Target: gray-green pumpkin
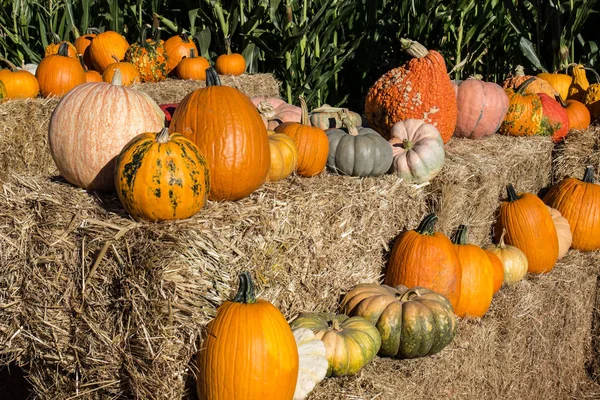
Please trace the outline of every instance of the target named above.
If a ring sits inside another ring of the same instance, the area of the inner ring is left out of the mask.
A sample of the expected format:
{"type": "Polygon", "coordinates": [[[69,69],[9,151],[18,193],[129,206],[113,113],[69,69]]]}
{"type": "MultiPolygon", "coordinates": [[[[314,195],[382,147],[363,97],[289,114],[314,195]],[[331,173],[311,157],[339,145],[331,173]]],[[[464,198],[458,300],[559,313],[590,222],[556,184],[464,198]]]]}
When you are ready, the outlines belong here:
{"type": "Polygon", "coordinates": [[[393,159],[393,150],[389,143],[378,133],[370,128],[356,127],[345,114],[341,118],[345,126],[344,128],[328,129],[326,132],[329,142],[329,153],[327,162],[327,166],[333,171],[346,175],[363,177],[370,176],[378,176],[386,173],[390,169],[393,159]]]}

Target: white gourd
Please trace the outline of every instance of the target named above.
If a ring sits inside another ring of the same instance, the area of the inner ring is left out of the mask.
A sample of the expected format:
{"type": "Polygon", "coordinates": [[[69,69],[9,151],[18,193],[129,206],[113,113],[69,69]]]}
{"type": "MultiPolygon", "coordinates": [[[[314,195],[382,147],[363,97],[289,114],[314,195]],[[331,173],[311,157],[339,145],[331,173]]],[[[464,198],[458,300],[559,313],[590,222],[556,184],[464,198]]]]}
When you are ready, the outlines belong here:
{"type": "Polygon", "coordinates": [[[315,386],[325,378],[328,368],[328,362],[326,356],[326,349],[325,345],[321,340],[315,339],[315,335],[310,329],[304,328],[294,328],[293,332],[299,352],[299,369],[296,389],[293,400],[304,400],[315,387],[315,386]]]}

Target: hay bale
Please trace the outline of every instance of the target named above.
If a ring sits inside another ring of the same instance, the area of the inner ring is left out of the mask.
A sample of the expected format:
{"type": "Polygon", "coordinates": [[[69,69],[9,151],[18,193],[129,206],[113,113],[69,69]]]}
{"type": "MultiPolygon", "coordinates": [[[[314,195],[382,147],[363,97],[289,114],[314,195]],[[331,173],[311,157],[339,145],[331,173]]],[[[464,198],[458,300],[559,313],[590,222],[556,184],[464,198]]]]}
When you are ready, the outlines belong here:
{"type": "Polygon", "coordinates": [[[548,137],[534,137],[520,138],[494,135],[484,140],[477,140],[453,138],[446,146],[446,159],[443,169],[427,189],[430,193],[428,199],[431,209],[439,215],[438,229],[449,236],[461,223],[469,226],[469,242],[482,245],[490,241],[490,227],[495,221],[494,215],[500,200],[506,198],[506,185],[511,182],[518,191],[536,193],[550,182],[553,143],[548,137]]]}
{"type": "Polygon", "coordinates": [[[567,177],[575,177],[581,179],[585,171],[586,166],[590,165],[594,166],[596,173],[596,177],[600,178],[600,126],[594,126],[585,131],[576,131],[569,134],[563,144],[557,146],[553,163],[553,183],[557,183],[561,180],[567,177]]]}
{"type": "Polygon", "coordinates": [[[595,302],[595,292],[600,263],[600,252],[586,254],[571,250],[549,275],[531,276],[511,287],[504,287],[495,296],[488,314],[482,320],[460,319],[458,333],[453,343],[439,354],[429,357],[411,360],[394,360],[387,358],[378,358],[355,377],[325,380],[309,398],[310,400],[367,399],[395,400],[421,398],[502,399],[510,398],[533,399],[600,398],[600,386],[590,383],[584,367],[587,360],[592,312],[595,302]]]}

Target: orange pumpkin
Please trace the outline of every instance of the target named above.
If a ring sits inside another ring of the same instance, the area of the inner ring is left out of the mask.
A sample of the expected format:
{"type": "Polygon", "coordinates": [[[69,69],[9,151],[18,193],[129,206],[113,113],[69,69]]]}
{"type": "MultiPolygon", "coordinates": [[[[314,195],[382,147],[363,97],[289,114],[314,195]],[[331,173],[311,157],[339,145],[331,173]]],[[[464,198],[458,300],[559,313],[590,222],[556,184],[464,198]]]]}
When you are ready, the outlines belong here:
{"type": "Polygon", "coordinates": [[[45,57],[58,54],[58,52],[62,44],[66,43],[68,47],[67,48],[67,56],[72,58],[76,58],[78,53],[76,47],[68,41],[61,41],[59,36],[53,32],[48,33],[52,38],[52,43],[45,47],[45,57]]]}
{"type": "Polygon", "coordinates": [[[67,56],[68,47],[68,43],[63,43],[60,48],[58,54],[45,57],[40,63],[36,71],[36,75],[42,96],[46,97],[51,96],[61,96],[68,92],[75,87],[86,82],[85,73],[78,59],[67,56]]]}
{"type": "Polygon", "coordinates": [[[217,310],[217,316],[208,323],[206,337],[197,358],[197,391],[199,400],[292,400],[296,388],[299,366],[298,351],[292,331],[285,318],[277,308],[267,301],[255,298],[253,282],[248,272],[243,272],[240,277],[239,291],[233,300],[224,302],[217,310]]]}
{"type": "Polygon", "coordinates": [[[187,95],[181,102],[174,113],[170,126],[172,130],[181,133],[196,144],[208,162],[211,179],[210,200],[236,200],[247,196],[261,186],[266,180],[270,165],[270,154],[268,134],[260,116],[249,97],[233,87],[222,86],[214,68],[208,68],[207,74],[206,88],[199,89],[187,95]]]}
{"type": "MultiPolygon", "coordinates": [[[[184,32],[179,35],[172,36],[163,43],[167,54],[167,68],[169,72],[174,71],[182,60],[190,55],[191,49],[198,55],[198,48],[192,39],[190,39],[187,33],[184,32]]],[[[190,79],[189,77],[184,79],[190,79]]],[[[205,81],[205,78],[201,79],[205,81]]]]}
{"type": "Polygon", "coordinates": [[[302,176],[309,177],[317,175],[324,171],[329,152],[329,141],[325,132],[321,129],[310,125],[307,106],[303,97],[300,97],[302,112],[301,122],[285,122],[279,125],[275,128],[275,132],[279,133],[283,133],[291,137],[294,141],[298,150],[298,160],[297,173],[302,176]]]}
{"type": "Polygon", "coordinates": [[[550,84],[553,88],[559,94],[561,99],[566,100],[568,96],[569,90],[573,80],[573,78],[567,74],[560,74],[555,72],[553,73],[538,73],[537,77],[544,80],[550,84]]]}
{"type": "Polygon", "coordinates": [[[505,117],[499,129],[500,134],[512,136],[527,136],[540,135],[547,136],[552,134],[552,129],[548,118],[544,115],[542,102],[537,94],[524,92],[528,85],[532,83],[534,78],[531,78],[523,83],[516,91],[510,88],[505,90],[508,96],[509,102],[509,107],[505,117]]]}
{"type": "Polygon", "coordinates": [[[286,178],[294,172],[297,166],[298,160],[298,150],[292,138],[285,134],[272,131],[268,131],[269,136],[270,154],[270,169],[266,180],[272,182],[282,180],[286,178]]]}
{"type": "Polygon", "coordinates": [[[129,46],[129,44],[125,38],[117,32],[111,31],[107,31],[97,35],[92,41],[89,47],[90,57],[95,69],[102,74],[107,66],[114,63],[115,58],[122,61],[129,46]]]}
{"type": "Polygon", "coordinates": [[[507,187],[508,199],[501,203],[494,230],[496,243],[500,238],[504,228],[506,229],[505,242],[518,248],[524,252],[528,260],[528,272],[536,274],[544,273],[552,270],[558,258],[558,236],[550,213],[541,199],[531,193],[522,193],[518,194],[510,183],[507,187]]]}
{"type": "Polygon", "coordinates": [[[122,150],[116,160],[115,177],[115,188],[121,202],[129,214],[137,220],[141,219],[154,222],[159,221],[190,218],[204,206],[210,187],[208,169],[204,158],[193,143],[178,133],[169,134],[169,130],[165,127],[158,133],[143,133],[133,138],[122,150]]]}
{"type": "Polygon", "coordinates": [[[504,281],[504,267],[502,262],[498,256],[494,253],[484,249],[484,250],[489,258],[492,266],[493,274],[493,294],[497,293],[500,289],[504,281]]]}
{"type": "Polygon", "coordinates": [[[571,178],[566,178],[551,188],[544,198],[544,202],[554,209],[558,210],[569,223],[572,234],[572,248],[584,251],[591,251],[600,249],[600,185],[594,182],[594,168],[591,166],[587,166],[583,179],[571,178]]]}
{"type": "Polygon", "coordinates": [[[586,130],[589,126],[591,122],[591,118],[590,113],[586,106],[582,103],[576,100],[566,100],[565,107],[569,122],[569,126],[571,130],[586,130]]]}
{"type": "Polygon", "coordinates": [[[206,80],[206,71],[210,66],[210,65],[207,59],[203,57],[196,57],[194,49],[191,49],[188,57],[182,59],[179,63],[177,67],[177,75],[180,79],[191,80],[206,80]]]}
{"type": "Polygon", "coordinates": [[[487,312],[491,303],[494,292],[494,273],[492,264],[488,256],[484,250],[478,246],[471,244],[467,244],[467,227],[464,225],[460,225],[453,239],[453,243],[460,261],[462,271],[460,289],[460,297],[457,305],[454,309],[455,314],[460,317],[470,316],[475,317],[483,317],[487,312]]]}
{"type": "Polygon", "coordinates": [[[434,224],[438,217],[434,214],[429,214],[422,221],[417,229],[404,232],[397,238],[392,249],[385,274],[385,284],[389,286],[403,285],[410,287],[421,286],[437,292],[447,297],[454,309],[457,305],[461,294],[461,278],[462,274],[461,265],[455,249],[449,238],[442,233],[434,231],[434,224]]]}
{"type": "Polygon", "coordinates": [[[125,61],[132,63],[138,69],[141,78],[143,82],[158,82],[166,80],[169,72],[167,64],[167,54],[162,40],[158,39],[158,30],[154,31],[156,32],[154,39],[146,39],[146,29],[143,29],[142,32],[140,42],[134,43],[130,46],[125,54],[125,61]]]}
{"type": "Polygon", "coordinates": [[[449,78],[445,62],[441,54],[434,50],[428,50],[420,44],[411,40],[401,39],[403,49],[414,58],[402,66],[391,70],[381,77],[369,90],[365,104],[365,114],[371,126],[388,140],[392,125],[399,121],[409,119],[420,119],[437,127],[445,144],[452,137],[457,121],[457,105],[456,94],[449,78]]]}
{"type": "Polygon", "coordinates": [[[552,87],[552,85],[543,79],[529,75],[525,75],[523,66],[518,65],[515,69],[515,76],[508,78],[503,82],[502,87],[506,89],[518,89],[524,82],[531,81],[528,86],[523,88],[522,92],[528,94],[544,93],[554,99],[555,97],[559,95],[558,91],[552,87]]]}
{"type": "Polygon", "coordinates": [[[107,83],[111,83],[117,70],[118,70],[121,76],[121,81],[123,86],[128,87],[141,82],[141,78],[138,69],[132,64],[128,62],[121,62],[117,61],[107,66],[102,75],[102,80],[107,83]]]}
{"type": "Polygon", "coordinates": [[[102,77],[97,71],[93,70],[89,70],[85,63],[81,54],[79,54],[78,57],[80,61],[80,63],[85,72],[86,83],[95,82],[101,82],[103,81],[102,77]]]}
{"type": "Polygon", "coordinates": [[[4,84],[6,91],[6,99],[29,98],[36,98],[39,92],[39,85],[35,76],[27,70],[20,70],[13,64],[10,61],[0,58],[0,62],[7,64],[9,68],[0,70],[0,80],[4,84]]]}
{"type": "Polygon", "coordinates": [[[223,54],[218,57],[215,63],[215,67],[218,73],[222,75],[231,75],[235,76],[243,74],[245,72],[246,66],[245,58],[241,54],[237,53],[232,53],[231,48],[231,44],[229,38],[226,39],[227,53],[223,54]]]}
{"type": "Polygon", "coordinates": [[[91,57],[90,48],[91,43],[92,39],[96,37],[100,32],[94,28],[89,28],[87,34],[79,36],[75,41],[74,44],[78,55],[82,55],[85,64],[88,69],[93,69],[94,67],[91,57]]]}

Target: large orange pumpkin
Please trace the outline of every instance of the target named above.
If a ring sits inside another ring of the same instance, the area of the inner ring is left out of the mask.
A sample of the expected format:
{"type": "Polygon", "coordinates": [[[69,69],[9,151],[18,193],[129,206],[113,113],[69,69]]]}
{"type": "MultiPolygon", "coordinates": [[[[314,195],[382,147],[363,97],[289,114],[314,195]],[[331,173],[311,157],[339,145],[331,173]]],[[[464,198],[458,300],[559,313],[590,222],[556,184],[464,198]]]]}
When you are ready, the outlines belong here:
{"type": "Polygon", "coordinates": [[[208,68],[207,74],[206,88],[199,89],[187,95],[175,110],[170,126],[172,130],[181,133],[195,143],[207,160],[211,178],[210,199],[215,200],[236,200],[247,196],[261,186],[266,180],[270,165],[270,151],[268,134],[260,116],[249,97],[233,87],[222,86],[214,68],[208,68]]]}
{"type": "Polygon", "coordinates": [[[82,67],[78,58],[72,58],[67,55],[68,43],[63,43],[60,48],[58,54],[45,57],[40,63],[36,71],[36,75],[40,88],[40,92],[44,97],[53,96],[61,96],[68,92],[75,87],[86,82],[85,72],[82,67]]]}
{"type": "Polygon", "coordinates": [[[407,63],[384,74],[369,90],[365,104],[365,112],[367,119],[372,127],[388,140],[391,127],[398,121],[409,119],[421,119],[430,124],[434,125],[439,131],[445,143],[449,141],[454,132],[457,120],[457,108],[456,95],[449,78],[445,62],[441,54],[434,50],[428,50],[420,44],[414,41],[406,39],[401,39],[403,49],[414,58],[407,63]]]}
{"type": "Polygon", "coordinates": [[[533,194],[527,193],[517,194],[513,186],[509,184],[507,188],[508,199],[501,203],[494,230],[495,234],[495,240],[498,241],[504,229],[506,230],[505,242],[518,248],[524,252],[528,260],[528,271],[535,274],[548,272],[553,269],[558,258],[558,236],[551,216],[543,201],[533,194]]]}
{"type": "Polygon", "coordinates": [[[4,84],[7,93],[6,96],[7,99],[28,98],[36,98],[39,92],[39,85],[35,76],[27,70],[20,70],[13,64],[9,61],[4,59],[0,59],[0,62],[7,64],[9,68],[0,70],[0,80],[4,84]]]}
{"type": "Polygon", "coordinates": [[[491,303],[494,291],[494,287],[493,266],[488,256],[484,250],[477,245],[467,244],[467,227],[464,225],[460,225],[453,238],[453,242],[461,265],[461,280],[460,297],[457,305],[454,309],[455,314],[460,317],[470,316],[475,317],[483,317],[487,312],[491,303]]]}
{"type": "MultiPolygon", "coordinates": [[[[190,56],[190,51],[193,50],[195,54],[199,54],[197,46],[192,39],[190,39],[187,33],[184,32],[179,35],[176,35],[169,38],[164,42],[164,47],[167,53],[167,68],[169,72],[174,71],[182,60],[184,58],[190,56]]],[[[183,79],[189,79],[188,77],[183,79]]]]}
{"type": "Polygon", "coordinates": [[[429,214],[422,221],[417,229],[404,232],[396,240],[391,252],[385,275],[385,284],[389,286],[403,285],[410,287],[421,286],[435,291],[447,297],[454,309],[457,305],[461,294],[461,265],[455,249],[449,238],[442,233],[434,231],[434,224],[438,217],[434,214],[429,214]]]}
{"type": "Polygon", "coordinates": [[[112,84],[102,82],[82,84],[63,97],[54,110],[50,119],[48,139],[51,154],[58,169],[65,179],[75,185],[86,189],[106,192],[114,189],[115,158],[132,138],[143,132],[159,132],[164,125],[164,113],[148,95],[133,89],[122,87],[120,79],[120,72],[116,72],[112,84]]]}
{"type": "Polygon", "coordinates": [[[500,134],[512,136],[526,136],[539,135],[548,136],[552,134],[551,126],[548,118],[544,115],[542,102],[536,93],[524,93],[528,85],[532,83],[535,78],[531,78],[520,85],[516,91],[511,88],[505,89],[509,100],[509,106],[508,111],[499,129],[500,134]]]}
{"type": "Polygon", "coordinates": [[[239,291],[233,300],[224,302],[217,310],[217,316],[208,323],[206,337],[197,356],[197,390],[199,400],[292,400],[296,387],[299,365],[298,351],[292,331],[285,318],[279,310],[267,301],[255,297],[253,282],[248,272],[243,272],[240,277],[239,291]]]}
{"type": "Polygon", "coordinates": [[[572,242],[572,248],[585,251],[591,251],[600,249],[600,185],[594,182],[594,170],[592,166],[587,166],[583,179],[571,178],[566,178],[551,188],[544,198],[544,202],[554,209],[558,210],[569,223],[571,231],[573,235],[572,242]]]}
{"type": "Polygon", "coordinates": [[[129,46],[129,44],[123,36],[114,31],[107,31],[97,35],[92,41],[89,47],[91,61],[98,72],[103,73],[107,66],[113,63],[115,58],[122,61],[129,46]]]}
{"type": "Polygon", "coordinates": [[[307,105],[303,97],[300,97],[302,112],[301,122],[285,122],[279,125],[275,128],[275,132],[279,133],[283,133],[291,137],[294,141],[298,150],[298,160],[297,173],[302,176],[309,177],[317,175],[323,172],[325,168],[329,152],[329,141],[325,132],[321,129],[310,125],[307,105]]]}

